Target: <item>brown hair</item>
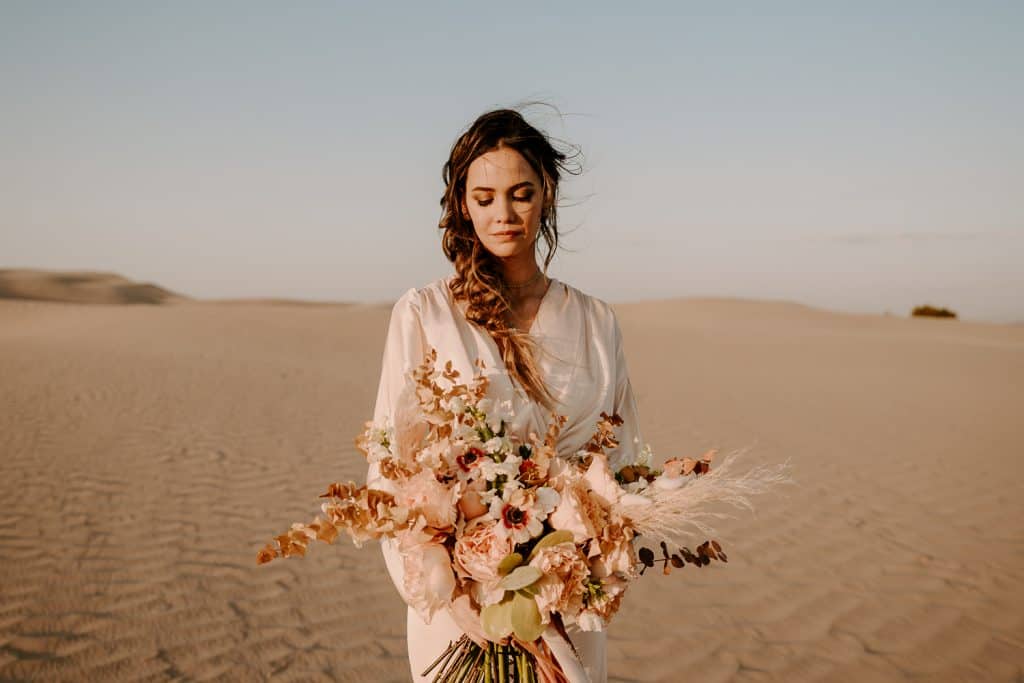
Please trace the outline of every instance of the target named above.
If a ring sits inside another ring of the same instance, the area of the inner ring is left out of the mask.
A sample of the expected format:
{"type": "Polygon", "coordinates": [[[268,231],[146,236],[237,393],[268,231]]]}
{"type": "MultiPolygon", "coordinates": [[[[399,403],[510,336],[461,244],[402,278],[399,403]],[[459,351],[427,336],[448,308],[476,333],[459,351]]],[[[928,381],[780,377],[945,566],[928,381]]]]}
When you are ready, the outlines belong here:
{"type": "Polygon", "coordinates": [[[449,286],[455,299],[466,303],[465,317],[482,328],[494,339],[510,375],[532,399],[552,410],[556,402],[541,377],[535,358],[536,345],[531,337],[509,326],[507,321],[510,310],[506,288],[497,259],[479,242],[470,219],[463,211],[466,194],[466,178],[470,164],[479,156],[500,148],[511,148],[520,153],[541,178],[543,203],[538,237],[543,237],[547,247],[543,262],[545,273],[559,243],[556,204],[561,172],[578,173],[578,168],[567,163],[579,153],[568,155],[556,149],[545,134],[527,122],[519,112],[511,109],[499,109],[484,113],[456,140],[441,173],[446,186],[441,200],[442,214],[438,227],[443,230],[442,245],[445,255],[454,265],[456,273],[449,286]]]}

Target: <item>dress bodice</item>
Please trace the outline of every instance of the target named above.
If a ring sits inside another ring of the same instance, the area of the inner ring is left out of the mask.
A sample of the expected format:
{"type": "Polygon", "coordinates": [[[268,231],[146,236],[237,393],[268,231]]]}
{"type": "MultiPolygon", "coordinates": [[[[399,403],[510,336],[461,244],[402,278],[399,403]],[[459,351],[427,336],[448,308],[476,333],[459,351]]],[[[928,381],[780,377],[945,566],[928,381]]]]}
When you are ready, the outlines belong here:
{"type": "MultiPolygon", "coordinates": [[[[539,371],[557,402],[556,411],[567,417],[557,445],[558,455],[569,456],[581,448],[592,437],[601,413],[618,413],[625,421],[618,429],[620,447],[609,454],[612,462],[632,456],[641,444],[636,404],[628,377],[621,333],[614,311],[607,303],[553,278],[541,301],[529,333],[537,341],[539,371]]],[[[437,350],[439,366],[450,360],[465,382],[477,371],[474,362],[481,359],[490,383],[488,394],[504,413],[510,413],[509,432],[524,441],[531,431],[543,437],[551,420],[551,412],[528,397],[507,372],[496,345],[488,333],[466,319],[462,302],[455,301],[448,287],[449,278],[441,278],[421,288],[408,289],[394,305],[385,345],[374,419],[379,425],[392,414],[395,402],[410,370],[419,364],[430,347],[437,350]]]]}

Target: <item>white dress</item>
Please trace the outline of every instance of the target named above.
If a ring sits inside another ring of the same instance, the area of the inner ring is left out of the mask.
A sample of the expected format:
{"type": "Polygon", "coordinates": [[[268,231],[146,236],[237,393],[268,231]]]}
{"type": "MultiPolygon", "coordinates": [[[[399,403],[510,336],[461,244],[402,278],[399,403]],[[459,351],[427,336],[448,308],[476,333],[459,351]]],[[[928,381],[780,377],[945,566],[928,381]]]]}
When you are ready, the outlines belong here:
{"type": "MultiPolygon", "coordinates": [[[[632,457],[641,445],[636,404],[627,372],[620,328],[611,306],[552,277],[529,332],[542,350],[536,359],[547,386],[559,403],[558,412],[567,416],[556,450],[563,457],[572,455],[590,439],[602,412],[619,414],[625,421],[618,431],[620,446],[610,454],[610,462],[632,457]]],[[[464,382],[475,374],[474,360],[481,359],[490,380],[488,396],[498,401],[510,401],[514,414],[509,432],[523,439],[532,431],[543,438],[551,413],[514,387],[491,336],[465,319],[463,303],[454,301],[447,286],[449,278],[442,278],[420,289],[409,289],[394,305],[387,334],[378,393],[374,413],[374,423],[381,424],[389,418],[410,370],[420,364],[430,346],[437,350],[439,367],[450,359],[464,382]]],[[[461,633],[446,610],[436,614],[428,626],[410,606],[407,618],[407,642],[413,681],[430,681],[419,674],[461,633]]],[[[605,632],[583,632],[569,625],[568,632],[587,673],[566,671],[580,682],[605,683],[606,677],[605,632]]],[[[381,545],[387,567],[399,593],[403,594],[403,564],[393,541],[384,540],[381,545]]],[[[381,478],[375,465],[369,467],[367,480],[371,487],[386,489],[389,483],[381,478]]]]}

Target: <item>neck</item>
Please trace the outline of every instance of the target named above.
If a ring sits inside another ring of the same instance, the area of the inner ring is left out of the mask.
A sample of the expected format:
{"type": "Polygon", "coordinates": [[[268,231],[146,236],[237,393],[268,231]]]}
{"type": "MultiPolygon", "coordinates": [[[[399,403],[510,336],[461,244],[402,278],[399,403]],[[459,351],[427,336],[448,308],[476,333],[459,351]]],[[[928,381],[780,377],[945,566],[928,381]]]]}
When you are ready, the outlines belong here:
{"type": "Polygon", "coordinates": [[[523,254],[521,258],[515,260],[509,259],[502,260],[501,264],[503,277],[506,282],[512,284],[523,283],[535,276],[539,268],[532,253],[530,254],[523,254]]]}

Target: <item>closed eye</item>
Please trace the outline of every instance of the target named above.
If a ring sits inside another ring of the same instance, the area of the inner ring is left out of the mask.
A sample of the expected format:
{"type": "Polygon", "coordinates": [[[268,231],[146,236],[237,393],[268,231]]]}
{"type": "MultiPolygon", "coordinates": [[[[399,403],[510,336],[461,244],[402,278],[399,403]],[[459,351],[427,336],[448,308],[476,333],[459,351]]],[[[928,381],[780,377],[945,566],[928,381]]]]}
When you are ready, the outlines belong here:
{"type": "MultiPolygon", "coordinates": [[[[533,197],[532,193],[522,196],[513,197],[513,200],[519,202],[527,202],[531,201],[533,197]]],[[[488,206],[493,202],[493,198],[486,199],[477,199],[476,201],[479,206],[484,207],[488,206]]]]}

